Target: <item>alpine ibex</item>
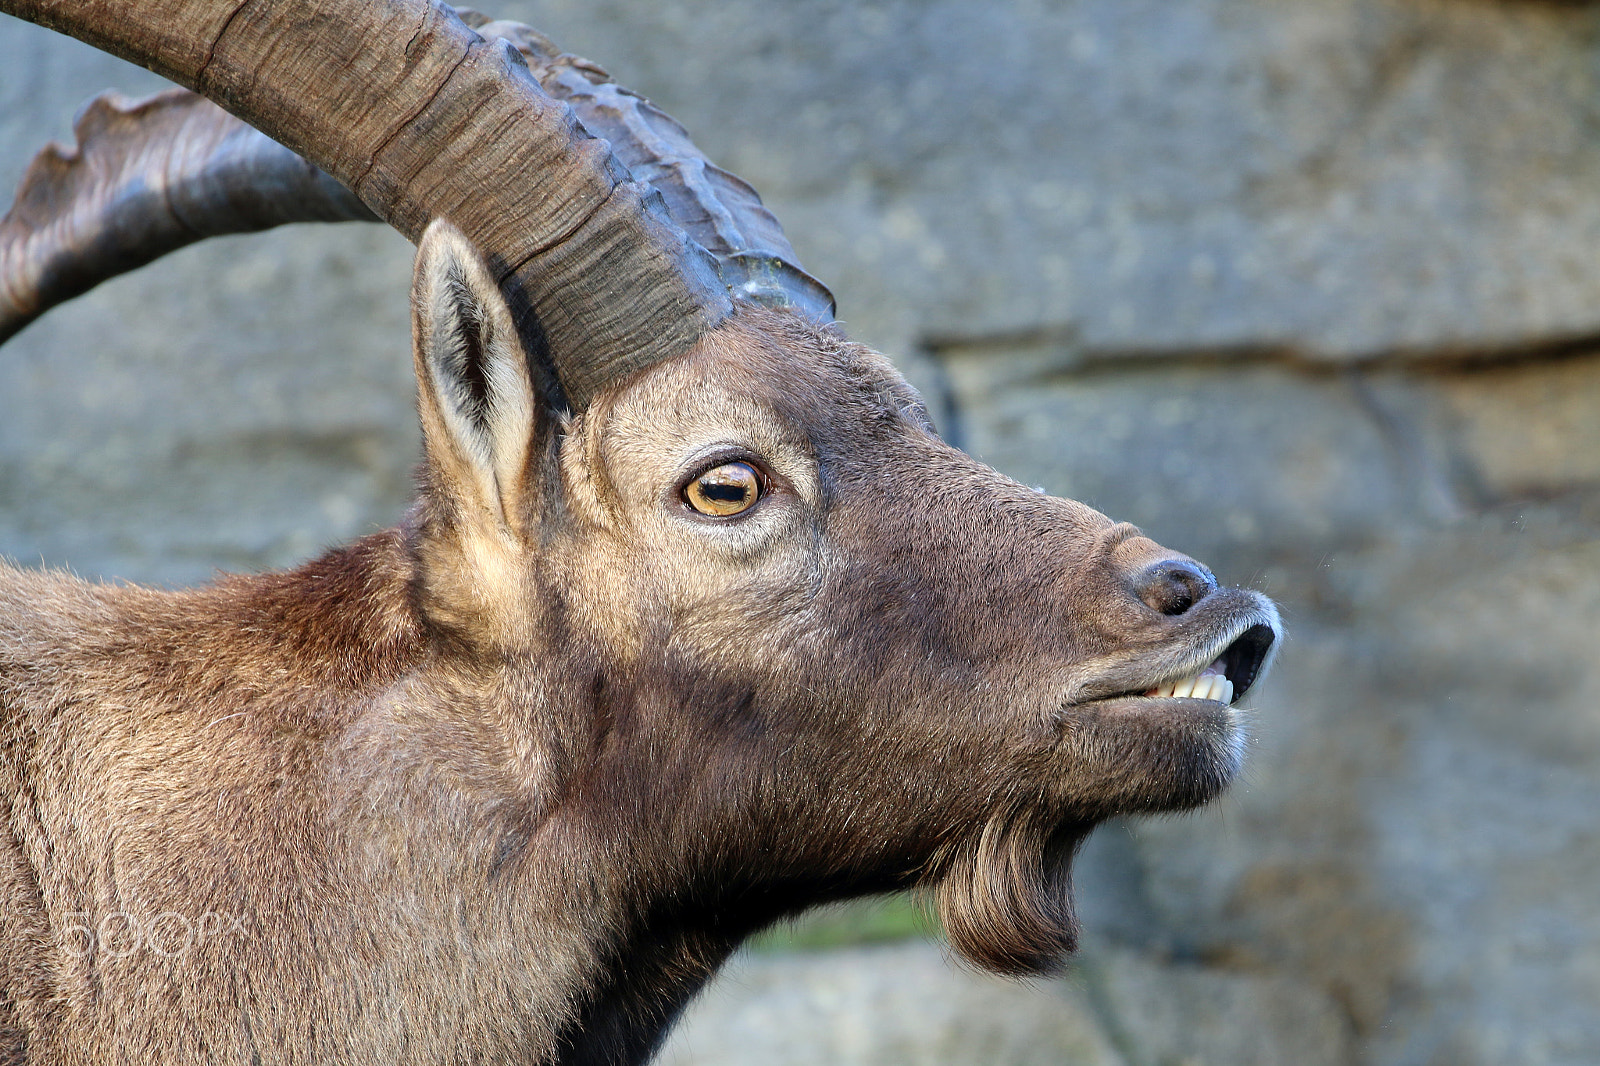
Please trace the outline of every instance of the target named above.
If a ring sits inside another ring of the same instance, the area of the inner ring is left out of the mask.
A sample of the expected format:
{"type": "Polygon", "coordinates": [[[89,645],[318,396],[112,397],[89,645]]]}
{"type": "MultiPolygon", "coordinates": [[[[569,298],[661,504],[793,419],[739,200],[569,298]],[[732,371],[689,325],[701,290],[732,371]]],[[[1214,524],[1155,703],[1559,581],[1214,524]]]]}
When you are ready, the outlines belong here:
{"type": "Polygon", "coordinates": [[[0,1060],[39,1063],[641,1063],[715,968],[753,931],[815,903],[919,885],[933,890],[952,943],[965,957],[1005,973],[1041,972],[1075,945],[1067,871],[1076,846],[1107,816],[1204,804],[1234,776],[1244,741],[1232,703],[1259,678],[1279,637],[1274,607],[1097,512],[1014,483],[938,440],[916,395],[884,358],[842,338],[823,288],[804,273],[749,187],[706,163],[669,119],[523,28],[457,14],[429,0],[0,0],[0,7],[143,63],[224,106],[337,181],[192,95],[90,109],[78,152],[41,157],[0,233],[5,328],[99,279],[199,236],[309,217],[380,217],[419,241],[412,301],[424,462],[418,503],[399,525],[295,569],[167,593],[0,567],[0,790],[8,828],[0,861],[0,1060]]]}

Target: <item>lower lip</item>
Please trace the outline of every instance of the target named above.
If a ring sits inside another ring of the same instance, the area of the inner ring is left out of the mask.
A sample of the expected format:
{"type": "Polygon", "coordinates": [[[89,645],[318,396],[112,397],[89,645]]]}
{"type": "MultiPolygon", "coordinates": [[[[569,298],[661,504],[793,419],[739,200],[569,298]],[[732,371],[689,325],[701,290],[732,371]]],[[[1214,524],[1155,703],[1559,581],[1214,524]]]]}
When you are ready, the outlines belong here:
{"type": "Polygon", "coordinates": [[[1088,708],[1092,707],[1120,713],[1135,713],[1146,712],[1159,708],[1180,709],[1192,713],[1203,709],[1207,710],[1232,712],[1234,708],[1217,700],[1170,696],[1147,696],[1140,694],[1127,694],[1088,701],[1067,707],[1070,712],[1072,706],[1088,708]]]}

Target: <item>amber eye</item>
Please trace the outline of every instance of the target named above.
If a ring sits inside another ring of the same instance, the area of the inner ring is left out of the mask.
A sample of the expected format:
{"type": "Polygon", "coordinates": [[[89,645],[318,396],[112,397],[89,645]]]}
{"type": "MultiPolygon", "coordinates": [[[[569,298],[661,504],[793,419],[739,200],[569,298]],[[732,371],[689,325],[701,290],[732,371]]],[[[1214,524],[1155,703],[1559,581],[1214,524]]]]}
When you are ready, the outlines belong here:
{"type": "Polygon", "coordinates": [[[761,495],[761,478],[752,466],[743,462],[728,462],[707,471],[689,483],[684,490],[684,498],[693,509],[702,514],[717,517],[729,517],[746,511],[757,502],[761,495]]]}

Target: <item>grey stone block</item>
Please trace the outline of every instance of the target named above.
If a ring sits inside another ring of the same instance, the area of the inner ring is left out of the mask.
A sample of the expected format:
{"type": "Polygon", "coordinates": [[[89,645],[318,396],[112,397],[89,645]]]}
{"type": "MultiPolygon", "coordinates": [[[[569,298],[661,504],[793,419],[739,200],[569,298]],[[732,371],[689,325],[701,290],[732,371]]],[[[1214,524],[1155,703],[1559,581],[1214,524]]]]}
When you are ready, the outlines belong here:
{"type": "Polygon", "coordinates": [[[1329,996],[1283,977],[1234,972],[1193,965],[1163,963],[1125,950],[1091,953],[1084,965],[1100,989],[1109,1023],[1122,1038],[1131,1062],[1165,1066],[1345,1066],[1355,1060],[1349,1020],[1329,996]]]}
{"type": "Polygon", "coordinates": [[[977,974],[952,964],[936,946],[920,942],[888,947],[797,954],[740,956],[693,1007],[659,1059],[663,1066],[716,1066],[736,1064],[859,1066],[1024,1066],[1342,1066],[1354,1060],[1349,1026],[1338,1005],[1327,996],[1292,980],[1161,961],[1139,953],[1103,947],[1091,951],[1069,977],[1047,981],[1015,982],[977,974]]]}
{"type": "Polygon", "coordinates": [[[1176,6],[1156,0],[1082,0],[1059,4],[908,0],[862,5],[833,0],[737,5],[715,0],[675,0],[646,6],[627,0],[532,0],[506,5],[657,99],[776,204],[804,261],[841,295],[841,311],[861,339],[895,350],[938,339],[1070,329],[1087,348],[1111,358],[1157,352],[1274,347],[1328,360],[1513,348],[1596,333],[1600,287],[1591,264],[1600,229],[1595,12],[1589,5],[1400,3],[1389,0],[1200,0],[1176,6]]]}
{"type": "Polygon", "coordinates": [[[827,1063],[831,1066],[1033,1066],[1123,1066],[1124,1062],[1100,1027],[1084,994],[1068,985],[1028,986],[955,968],[935,946],[921,942],[892,947],[786,955],[744,955],[697,1002],[658,1060],[663,1066],[798,1066],[827,1063]]]}

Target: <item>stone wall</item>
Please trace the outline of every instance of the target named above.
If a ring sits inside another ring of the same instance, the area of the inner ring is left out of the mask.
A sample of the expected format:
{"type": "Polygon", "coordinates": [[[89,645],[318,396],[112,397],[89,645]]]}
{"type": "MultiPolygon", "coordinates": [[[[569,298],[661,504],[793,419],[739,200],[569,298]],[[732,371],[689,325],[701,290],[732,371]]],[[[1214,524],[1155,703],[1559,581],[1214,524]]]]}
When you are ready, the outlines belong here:
{"type": "MultiPolygon", "coordinates": [[[[661,102],[717,158],[761,188],[856,336],[897,355],[959,444],[1018,478],[1086,500],[1280,599],[1292,634],[1278,672],[1253,703],[1255,739],[1245,780],[1205,813],[1104,827],[1079,863],[1088,946],[1081,967],[1059,984],[1012,989],[950,967],[925,946],[747,958],[705,998],[668,1054],[671,1062],[895,1062],[1573,1064],[1600,1062],[1600,283],[1600,13],[1587,5],[1526,0],[905,0],[867,5],[828,0],[528,0],[493,12],[529,20],[661,102]]],[[[377,227],[296,229],[188,250],[46,317],[0,351],[0,554],[109,577],[183,583],[223,569],[283,564],[396,517],[415,456],[404,305],[409,248],[377,227]]],[[[0,187],[97,88],[153,89],[152,77],[31,27],[0,19],[0,187]]]]}

